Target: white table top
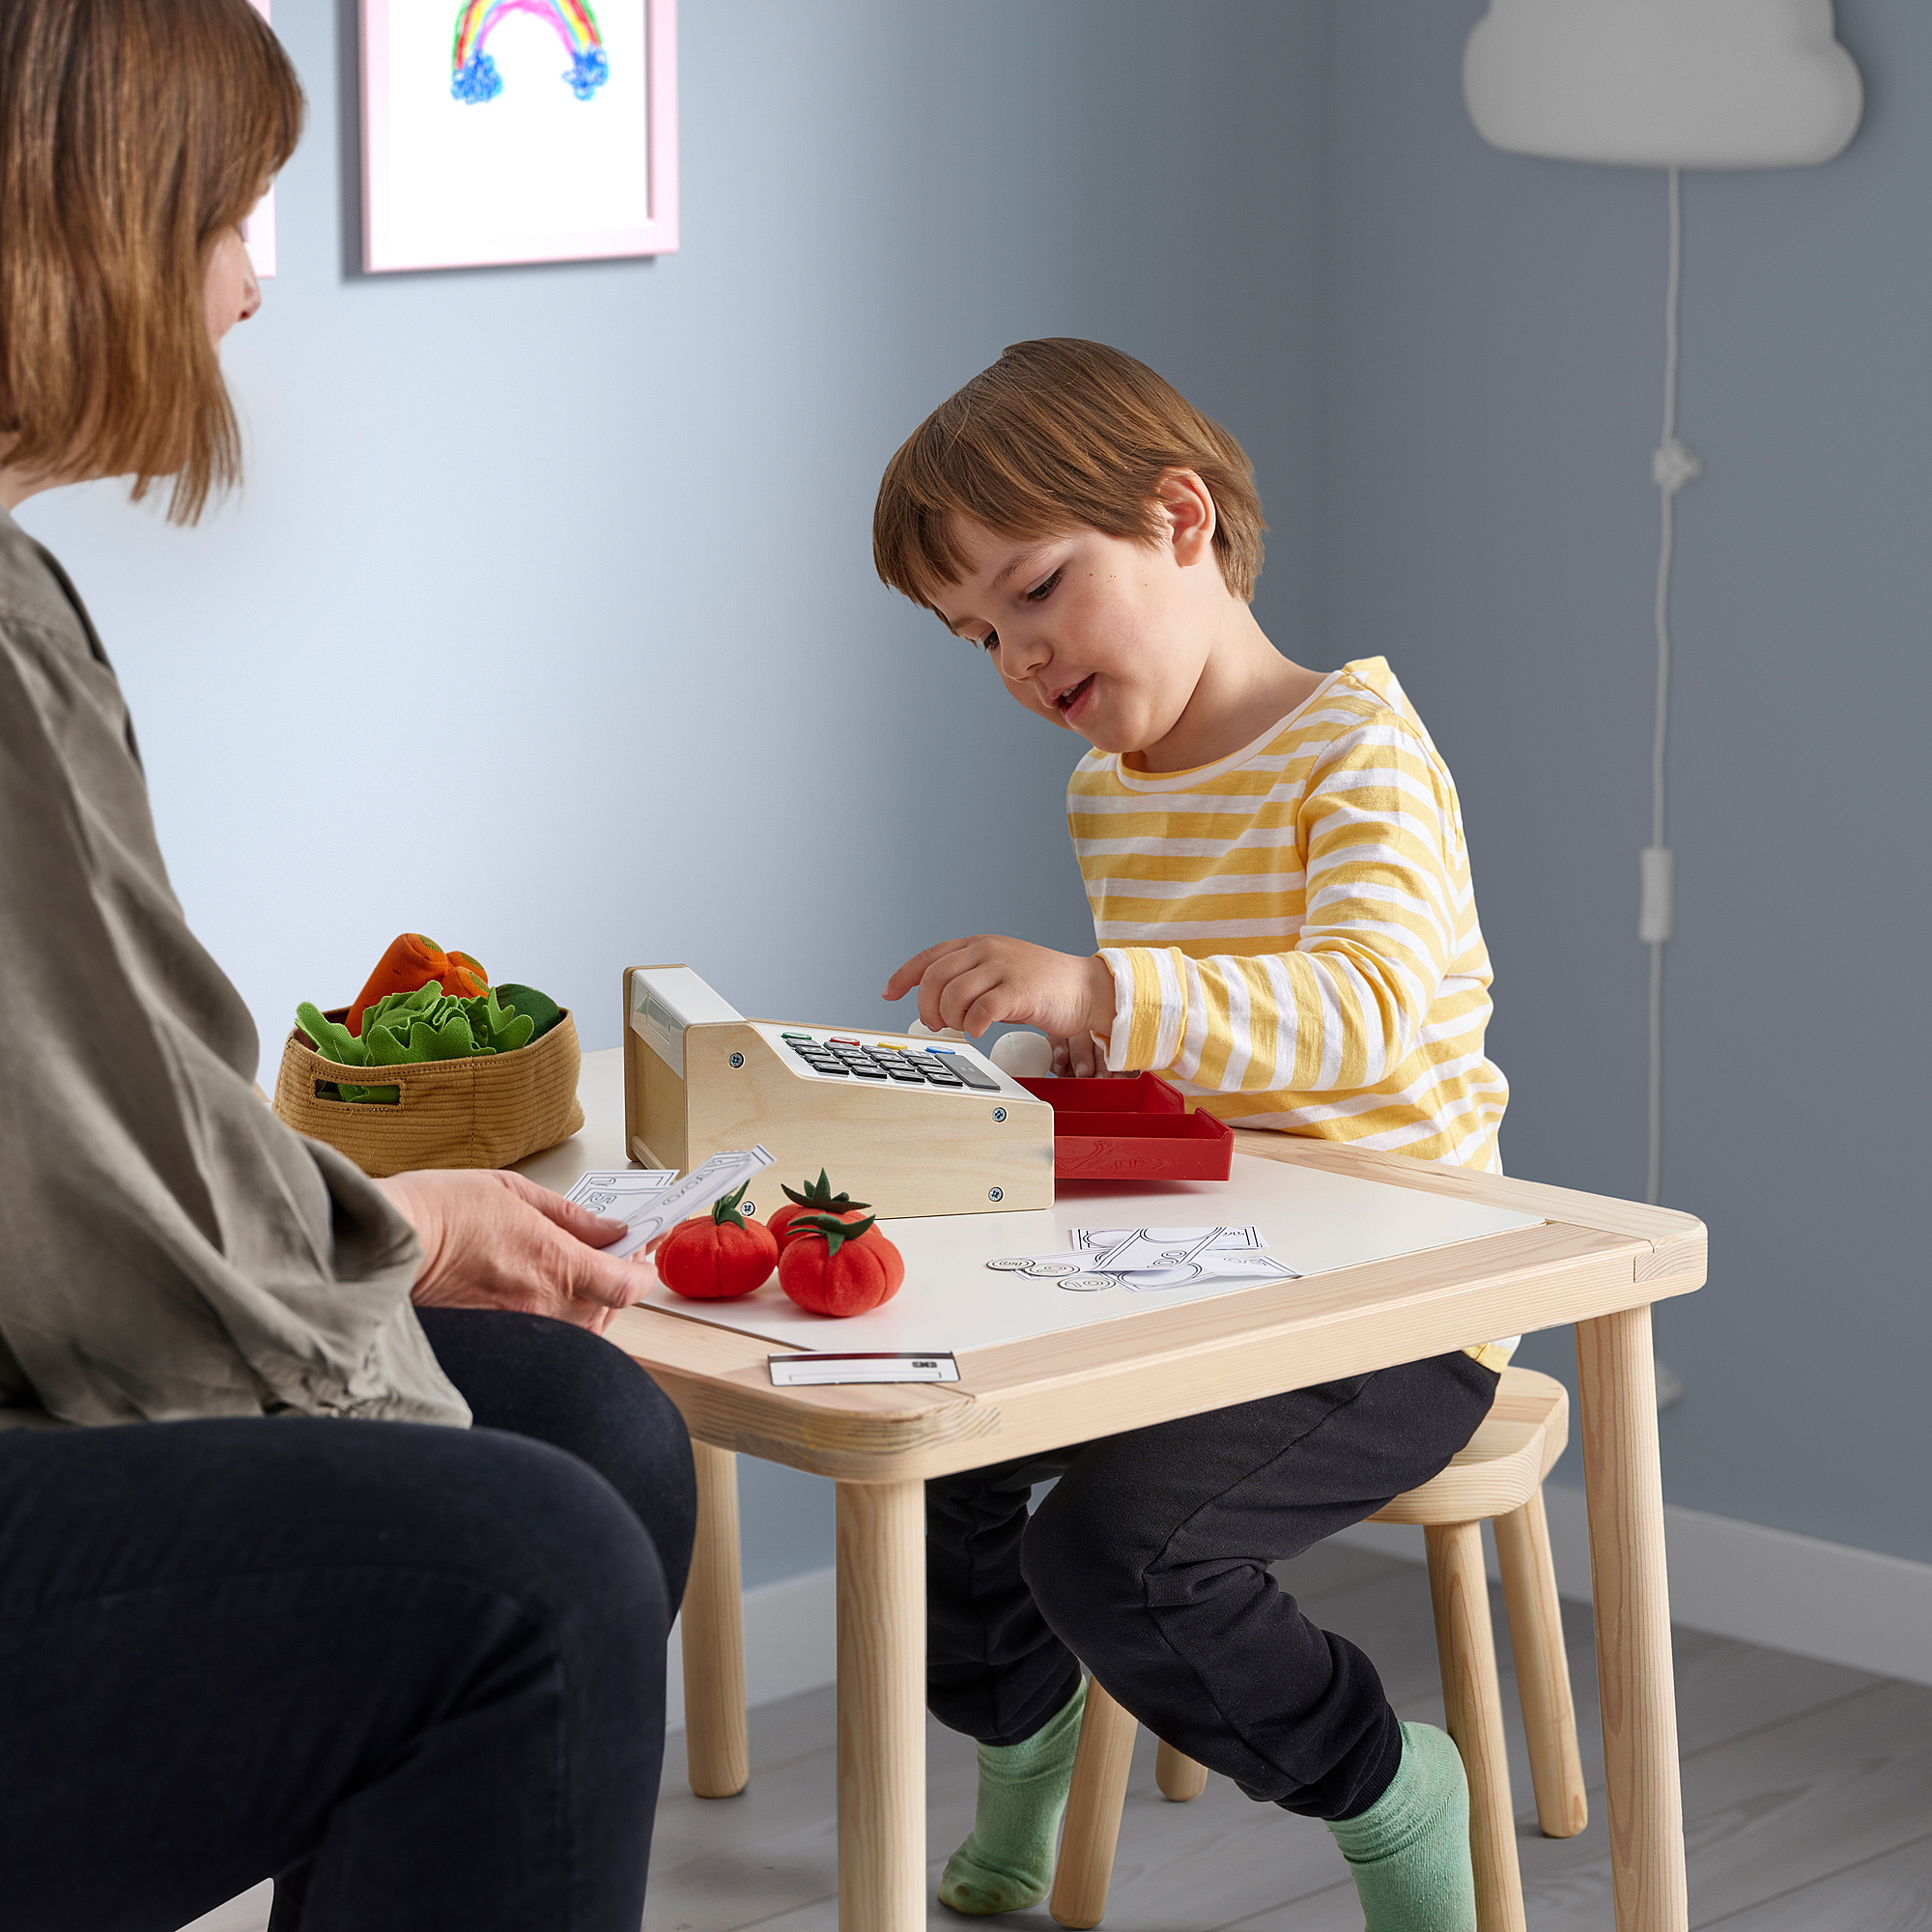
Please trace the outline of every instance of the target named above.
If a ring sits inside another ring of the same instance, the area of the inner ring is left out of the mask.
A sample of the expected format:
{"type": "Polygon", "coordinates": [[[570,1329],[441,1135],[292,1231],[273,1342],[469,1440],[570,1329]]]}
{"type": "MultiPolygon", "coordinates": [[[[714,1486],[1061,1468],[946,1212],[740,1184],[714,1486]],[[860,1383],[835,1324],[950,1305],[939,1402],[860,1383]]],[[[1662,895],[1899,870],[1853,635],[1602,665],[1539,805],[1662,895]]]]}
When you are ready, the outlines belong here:
{"type": "MultiPolygon", "coordinates": [[[[991,1257],[1071,1252],[1069,1229],[1255,1224],[1267,1253],[1306,1276],[1542,1224],[1537,1215],[1237,1153],[1229,1182],[1063,1183],[1052,1209],[901,1219],[888,1224],[891,1237],[906,1259],[906,1283],[893,1300],[864,1316],[836,1321],[800,1310],[773,1281],[751,1295],[731,1302],[695,1302],[657,1287],[643,1305],[796,1348],[923,1352],[979,1349],[1140,1315],[1252,1287],[1251,1283],[1067,1293],[1051,1281],[986,1268],[991,1257]]],[[[519,1165],[530,1178],[562,1193],[587,1169],[625,1167],[621,1051],[586,1053],[579,1089],[587,1122],[580,1135],[519,1165]]],[[[765,1175],[767,1213],[782,1203],[779,1182],[802,1177],[765,1175]]]]}

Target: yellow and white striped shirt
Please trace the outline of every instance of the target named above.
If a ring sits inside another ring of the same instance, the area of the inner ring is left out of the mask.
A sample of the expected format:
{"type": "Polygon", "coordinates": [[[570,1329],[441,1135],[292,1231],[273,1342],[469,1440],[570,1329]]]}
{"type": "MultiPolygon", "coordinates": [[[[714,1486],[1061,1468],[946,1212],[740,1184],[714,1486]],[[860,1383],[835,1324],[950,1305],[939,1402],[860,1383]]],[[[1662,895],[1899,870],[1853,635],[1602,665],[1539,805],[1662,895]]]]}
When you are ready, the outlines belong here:
{"type": "Polygon", "coordinates": [[[1499,1172],[1497,1138],[1508,1084],[1483,1052],[1492,973],[1477,916],[1459,804],[1451,775],[1384,659],[1354,661],[1326,678],[1300,707],[1244,749],[1204,768],[1155,775],[1124,769],[1119,754],[1088,753],[1069,781],[1067,819],[1117,999],[1108,1065],[1159,1071],[1205,1109],[1236,1124],[1311,1135],[1499,1172]]]}

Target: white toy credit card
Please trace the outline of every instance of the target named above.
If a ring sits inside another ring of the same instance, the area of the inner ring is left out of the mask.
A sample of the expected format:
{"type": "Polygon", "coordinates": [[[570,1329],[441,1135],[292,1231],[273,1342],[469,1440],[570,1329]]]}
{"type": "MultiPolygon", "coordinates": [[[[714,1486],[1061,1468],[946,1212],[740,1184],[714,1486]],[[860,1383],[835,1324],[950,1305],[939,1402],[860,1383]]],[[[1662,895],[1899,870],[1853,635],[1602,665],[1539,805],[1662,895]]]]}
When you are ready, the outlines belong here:
{"type": "Polygon", "coordinates": [[[776,1386],[814,1386],[864,1383],[953,1382],[960,1380],[956,1360],[952,1353],[912,1354],[880,1352],[801,1352],[768,1357],[769,1374],[776,1386]]]}

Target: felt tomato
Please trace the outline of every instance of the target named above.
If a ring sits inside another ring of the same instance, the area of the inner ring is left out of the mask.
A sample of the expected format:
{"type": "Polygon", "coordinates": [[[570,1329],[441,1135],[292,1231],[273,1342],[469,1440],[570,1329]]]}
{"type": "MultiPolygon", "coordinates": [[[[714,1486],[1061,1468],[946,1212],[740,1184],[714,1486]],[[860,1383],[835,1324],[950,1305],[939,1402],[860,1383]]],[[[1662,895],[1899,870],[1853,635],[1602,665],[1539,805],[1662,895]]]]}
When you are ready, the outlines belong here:
{"type": "Polygon", "coordinates": [[[857,1316],[884,1303],[896,1293],[904,1277],[903,1260],[895,1246],[876,1229],[876,1216],[856,1222],[831,1214],[799,1215],[791,1224],[793,1236],[781,1252],[778,1278],[785,1294],[806,1311],[839,1318],[857,1316]]]}
{"type": "Polygon", "coordinates": [[[827,1213],[845,1219],[857,1220],[871,1204],[852,1201],[844,1192],[833,1195],[825,1169],[815,1182],[806,1180],[803,1192],[782,1188],[788,1204],[775,1211],[769,1218],[768,1223],[782,1251],[788,1240],[787,1231],[801,1215],[827,1213]]]}
{"type": "Polygon", "coordinates": [[[737,1208],[747,1188],[743,1185],[715,1204],[709,1217],[697,1216],[679,1224],[661,1242],[654,1256],[659,1276],[669,1290],[688,1298],[733,1299],[753,1293],[769,1278],[778,1257],[778,1245],[768,1227],[745,1217],[737,1208]]]}

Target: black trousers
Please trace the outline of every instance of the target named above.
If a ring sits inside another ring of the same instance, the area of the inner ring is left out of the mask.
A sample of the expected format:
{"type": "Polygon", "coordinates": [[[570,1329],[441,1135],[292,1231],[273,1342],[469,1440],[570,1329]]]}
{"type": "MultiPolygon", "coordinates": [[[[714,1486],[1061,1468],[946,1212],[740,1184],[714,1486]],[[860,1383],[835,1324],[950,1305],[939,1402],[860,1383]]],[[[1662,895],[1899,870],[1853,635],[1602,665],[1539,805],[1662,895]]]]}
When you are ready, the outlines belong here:
{"type": "Polygon", "coordinates": [[[1459,1352],[927,1482],[928,1706],[947,1726],[995,1746],[1029,1738],[1072,1696],[1083,1662],[1113,1696],[1160,1737],[1258,1798],[1322,1820],[1356,1816],[1384,1792],[1401,1760],[1400,1731],[1372,1662],[1355,1645],[1314,1625],[1269,1577],[1267,1565],[1297,1553],[1436,1474],[1466,1442],[1492,1404],[1498,1376],[1459,1352]],[[1032,1487],[1054,1476],[1058,1484],[1029,1517],[1032,1487]]]}
{"type": "Polygon", "coordinates": [[[271,1874],[298,1871],[276,1917],[314,1932],[638,1932],[662,1750],[665,1638],[684,1582],[696,1515],[691,1455],[681,1421],[651,1380],[610,1345],[561,1323],[510,1314],[424,1310],[424,1329],[479,1423],[471,1432],[397,1424],[270,1419],[0,1434],[0,1915],[10,1932],[168,1932],[271,1874]]]}

